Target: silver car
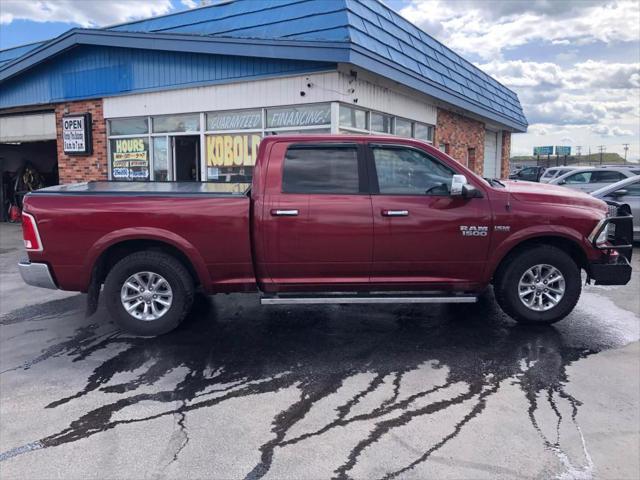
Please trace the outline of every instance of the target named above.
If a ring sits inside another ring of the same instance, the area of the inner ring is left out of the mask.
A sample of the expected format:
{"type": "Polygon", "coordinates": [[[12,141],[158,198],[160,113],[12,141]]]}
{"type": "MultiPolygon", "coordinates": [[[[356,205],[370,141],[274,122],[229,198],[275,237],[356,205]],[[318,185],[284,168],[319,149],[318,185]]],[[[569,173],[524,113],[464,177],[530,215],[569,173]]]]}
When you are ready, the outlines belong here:
{"type": "Polygon", "coordinates": [[[553,179],[547,183],[552,184],[559,185],[589,193],[601,188],[633,176],[640,174],[640,167],[636,168],[622,167],[581,167],[568,172],[553,179]]]}
{"type": "Polygon", "coordinates": [[[635,242],[640,242],[640,175],[636,175],[599,189],[590,194],[595,197],[606,200],[612,200],[629,206],[633,217],[633,238],[635,242]]]}
{"type": "Polygon", "coordinates": [[[553,179],[572,171],[580,167],[570,166],[562,166],[560,167],[552,167],[548,168],[540,178],[539,183],[550,183],[553,179]]]}

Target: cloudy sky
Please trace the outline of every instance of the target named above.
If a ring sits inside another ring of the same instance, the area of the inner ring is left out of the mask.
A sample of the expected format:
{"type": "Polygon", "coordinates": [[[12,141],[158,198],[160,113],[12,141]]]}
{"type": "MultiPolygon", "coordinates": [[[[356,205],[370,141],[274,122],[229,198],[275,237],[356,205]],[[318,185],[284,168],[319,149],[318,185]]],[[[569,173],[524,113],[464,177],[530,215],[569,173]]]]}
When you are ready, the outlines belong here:
{"type": "MultiPolygon", "coordinates": [[[[528,133],[515,135],[513,139],[512,155],[530,154],[534,145],[564,145],[581,146],[583,154],[605,144],[607,151],[623,153],[623,144],[629,144],[629,159],[638,160],[640,156],[640,1],[633,0],[387,0],[387,4],[432,35],[518,93],[530,125],[528,133]]],[[[195,7],[201,0],[2,0],[0,6],[0,49],[56,36],[74,26],[96,27],[195,7]]]]}

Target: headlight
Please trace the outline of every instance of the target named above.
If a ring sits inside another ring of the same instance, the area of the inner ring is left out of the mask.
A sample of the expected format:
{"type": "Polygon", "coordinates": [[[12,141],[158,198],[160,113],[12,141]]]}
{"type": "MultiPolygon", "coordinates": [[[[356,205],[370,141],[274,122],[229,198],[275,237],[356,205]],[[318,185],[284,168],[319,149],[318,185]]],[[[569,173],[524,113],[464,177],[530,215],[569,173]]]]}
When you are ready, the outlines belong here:
{"type": "Polygon", "coordinates": [[[598,236],[595,241],[596,246],[601,246],[605,244],[607,242],[609,235],[609,229],[611,225],[609,224],[604,228],[598,236]]]}
{"type": "Polygon", "coordinates": [[[596,225],[592,231],[588,238],[591,243],[597,246],[603,245],[607,242],[609,229],[610,224],[603,228],[603,225],[607,222],[607,218],[602,218],[596,225]]]}

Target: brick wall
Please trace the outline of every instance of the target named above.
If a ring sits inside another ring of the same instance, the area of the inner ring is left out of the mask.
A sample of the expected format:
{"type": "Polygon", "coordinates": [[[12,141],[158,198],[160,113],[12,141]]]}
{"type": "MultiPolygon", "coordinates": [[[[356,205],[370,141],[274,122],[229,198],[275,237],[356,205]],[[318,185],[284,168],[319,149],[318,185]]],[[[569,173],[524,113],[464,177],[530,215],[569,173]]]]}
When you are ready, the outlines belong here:
{"type": "Polygon", "coordinates": [[[448,146],[448,154],[462,164],[466,164],[470,148],[474,149],[473,154],[469,162],[468,167],[477,173],[482,174],[484,151],[485,127],[483,123],[443,109],[438,109],[434,146],[439,147],[441,143],[448,146]]]}
{"type": "Polygon", "coordinates": [[[106,125],[103,115],[103,104],[102,99],[57,104],[55,110],[59,180],[61,184],[87,181],[92,180],[106,180],[108,176],[106,125]],[[93,153],[89,156],[66,155],[63,150],[62,129],[62,117],[67,114],[74,114],[91,113],[92,117],[92,133],[93,153]]]}
{"type": "Polygon", "coordinates": [[[511,132],[502,130],[502,135],[501,161],[501,178],[508,178],[509,172],[511,141],[511,132]]]}

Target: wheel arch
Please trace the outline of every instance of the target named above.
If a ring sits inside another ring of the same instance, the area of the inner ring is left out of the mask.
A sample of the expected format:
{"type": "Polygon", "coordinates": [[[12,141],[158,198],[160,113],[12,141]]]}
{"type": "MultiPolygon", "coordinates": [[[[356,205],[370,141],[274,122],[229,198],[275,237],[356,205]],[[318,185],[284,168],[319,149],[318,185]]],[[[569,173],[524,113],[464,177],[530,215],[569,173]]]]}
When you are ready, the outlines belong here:
{"type": "Polygon", "coordinates": [[[108,272],[119,260],[132,253],[139,251],[149,250],[162,251],[181,261],[193,279],[195,285],[208,286],[208,274],[204,261],[195,247],[182,237],[172,232],[163,230],[159,231],[155,229],[138,228],[112,232],[96,242],[87,256],[84,269],[91,275],[91,283],[102,283],[108,272]]]}
{"type": "Polygon", "coordinates": [[[571,237],[555,234],[545,234],[528,237],[512,245],[501,254],[494,262],[494,267],[491,274],[491,281],[493,281],[503,267],[508,263],[510,258],[527,249],[542,245],[553,246],[567,253],[574,261],[580,269],[588,270],[589,261],[585,252],[580,243],[571,237]]]}

